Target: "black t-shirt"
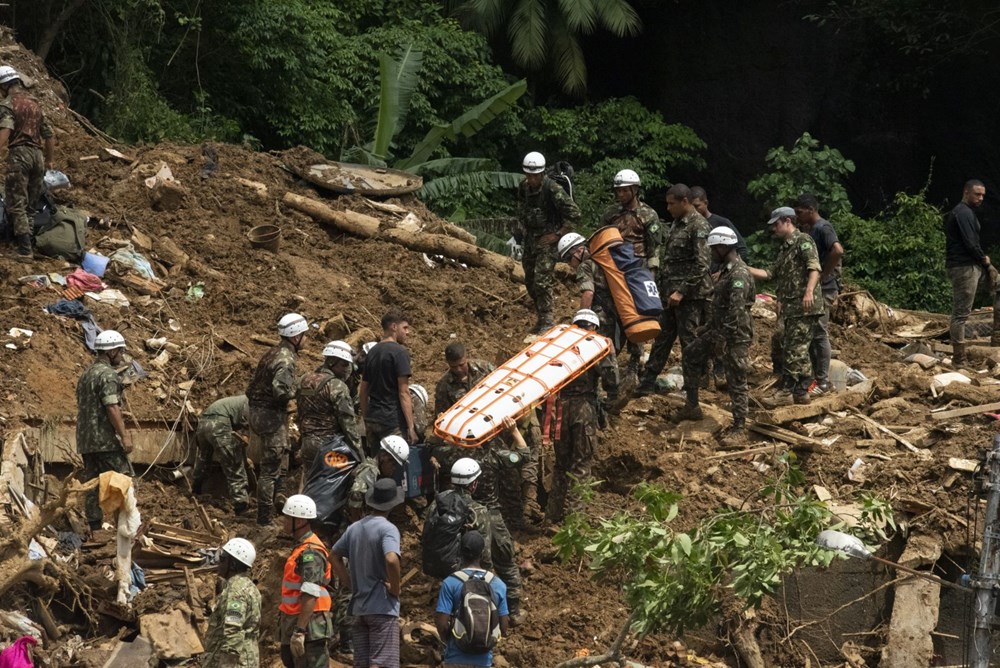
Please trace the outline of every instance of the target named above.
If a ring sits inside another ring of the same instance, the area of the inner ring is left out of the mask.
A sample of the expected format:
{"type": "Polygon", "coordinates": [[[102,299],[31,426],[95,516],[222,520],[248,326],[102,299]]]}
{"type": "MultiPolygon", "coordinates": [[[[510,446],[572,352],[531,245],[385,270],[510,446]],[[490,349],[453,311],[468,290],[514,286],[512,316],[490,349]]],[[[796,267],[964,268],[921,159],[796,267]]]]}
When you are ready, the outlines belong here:
{"type": "MultiPolygon", "coordinates": [[[[834,245],[839,242],[838,235],[830,222],[824,219],[820,218],[812,228],[809,234],[816,244],[821,266],[825,264],[828,256],[834,245]]],[[[821,287],[823,292],[839,292],[838,276],[840,272],[840,262],[832,275],[822,280],[821,287]]]]}
{"type": "Polygon", "coordinates": [[[405,434],[406,422],[399,400],[399,378],[412,376],[410,355],[405,347],[393,341],[385,341],[377,344],[368,354],[362,379],[368,383],[368,409],[365,420],[386,427],[398,424],[405,434]]]}

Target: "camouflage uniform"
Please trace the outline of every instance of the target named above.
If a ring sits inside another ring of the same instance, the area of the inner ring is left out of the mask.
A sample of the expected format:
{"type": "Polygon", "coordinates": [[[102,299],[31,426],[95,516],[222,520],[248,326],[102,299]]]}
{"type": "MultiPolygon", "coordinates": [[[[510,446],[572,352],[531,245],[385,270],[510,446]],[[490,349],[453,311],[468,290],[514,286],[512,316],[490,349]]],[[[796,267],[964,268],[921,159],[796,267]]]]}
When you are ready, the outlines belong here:
{"type": "Polygon", "coordinates": [[[305,376],[301,381],[296,395],[297,419],[301,440],[300,457],[303,468],[303,475],[307,474],[322,446],[337,436],[342,435],[347,443],[362,457],[361,439],[352,397],[348,385],[334,374],[327,366],[323,365],[305,376]]]}
{"type": "Polygon", "coordinates": [[[552,323],[555,256],[555,246],[542,246],[539,241],[543,235],[557,233],[561,228],[564,233],[572,230],[582,217],[576,204],[560,185],[546,176],[537,191],[530,191],[525,180],[521,183],[518,190],[518,197],[520,204],[518,216],[525,232],[522,262],[528,294],[535,303],[539,326],[552,323]]]}
{"type": "Polygon", "coordinates": [[[736,425],[744,425],[748,410],[747,374],[750,369],[749,360],[749,349],[753,336],[753,326],[750,311],[755,295],[755,285],[745,263],[738,256],[735,260],[724,265],[715,284],[710,321],[693,342],[683,349],[684,386],[689,395],[689,403],[696,405],[698,389],[710,359],[719,344],[724,345],[723,358],[725,362],[727,386],[732,402],[732,414],[736,425]]]}
{"type": "MultiPolygon", "coordinates": [[[[97,478],[102,472],[113,471],[134,477],[134,471],[107,413],[107,407],[121,404],[124,389],[119,375],[107,361],[100,358],[81,375],[77,385],[77,404],[78,408],[76,432],[77,450],[84,460],[83,482],[97,478]]],[[[92,527],[99,527],[103,516],[98,500],[98,493],[96,489],[86,493],[86,517],[92,527]]]]}
{"type": "Polygon", "coordinates": [[[826,308],[818,279],[813,291],[814,305],[807,311],[803,306],[802,301],[811,271],[821,272],[815,241],[807,234],[796,231],[781,243],[777,256],[769,271],[776,287],[777,297],[781,307],[781,324],[783,329],[782,354],[783,371],[795,384],[795,394],[805,394],[812,372],[809,349],[815,329],[826,308]]]}
{"type": "Polygon", "coordinates": [[[0,129],[10,130],[5,187],[6,209],[12,220],[15,236],[31,235],[32,229],[28,214],[28,210],[36,206],[44,188],[45,161],[42,149],[42,141],[53,137],[53,131],[37,101],[23,90],[18,90],[0,103],[0,129]]]}
{"type": "Polygon", "coordinates": [[[196,434],[198,453],[193,472],[193,487],[198,494],[214,456],[217,457],[226,479],[228,492],[234,505],[246,507],[249,501],[244,447],[232,434],[247,426],[248,400],[245,394],[220,399],[207,407],[200,417],[196,434]]]}
{"type": "MultiPolygon", "coordinates": [[[[305,655],[293,661],[294,668],[329,668],[329,660],[328,642],[334,632],[333,611],[313,613],[306,627],[305,655]]],[[[326,557],[317,549],[307,548],[298,557],[296,569],[303,583],[312,583],[324,587],[326,557]]],[[[282,659],[291,658],[290,641],[298,622],[298,616],[286,614],[279,611],[280,622],[279,637],[282,659]]]]}
{"type": "Polygon", "coordinates": [[[209,619],[205,640],[205,652],[200,658],[201,668],[257,668],[259,664],[258,638],[261,615],[261,596],[257,588],[246,574],[241,573],[230,577],[216,600],[216,606],[209,619]]]}
{"type": "Polygon", "coordinates": [[[614,365],[607,355],[559,392],[562,415],[560,437],[555,446],[555,469],[546,512],[547,520],[560,524],[565,516],[568,492],[572,484],[588,482],[590,476],[591,467],[598,441],[597,433],[598,423],[599,383],[603,383],[609,402],[617,399],[618,383],[614,365]],[[576,480],[571,482],[570,475],[576,480]]]}
{"type": "MultiPolygon", "coordinates": [[[[464,382],[455,377],[450,371],[444,373],[435,386],[434,401],[434,412],[436,416],[446,411],[485,377],[494,370],[494,366],[488,362],[481,360],[469,360],[468,376],[464,382]]],[[[458,459],[465,456],[464,449],[449,444],[435,437],[433,441],[432,454],[439,464],[446,477],[452,466],[458,459]]]]}
{"type": "MultiPolygon", "coordinates": [[[[483,536],[485,544],[482,556],[480,560],[482,567],[488,570],[492,570],[493,566],[491,553],[492,529],[490,522],[490,514],[487,508],[481,503],[475,500],[469,492],[467,487],[461,486],[455,486],[452,491],[464,499],[473,513],[473,520],[471,525],[466,529],[479,531],[483,536]]],[[[436,499],[428,507],[424,517],[431,517],[436,511],[436,499]]]]}
{"type": "Polygon", "coordinates": [[[603,271],[589,255],[578,266],[575,277],[580,294],[590,291],[594,292],[591,308],[598,316],[601,322],[597,332],[611,340],[614,344],[616,353],[621,349],[625,342],[624,329],[620,324],[619,316],[605,276],[603,271]]]}
{"type": "MultiPolygon", "coordinates": [[[[655,275],[659,266],[662,238],[660,221],[654,209],[643,202],[639,202],[635,210],[625,208],[616,202],[605,211],[601,222],[602,226],[613,225],[620,231],[623,240],[633,245],[636,257],[643,258],[646,265],[655,275]]],[[[627,341],[626,346],[629,353],[629,371],[634,374],[638,374],[643,346],[627,341]]]]}
{"type": "Polygon", "coordinates": [[[707,243],[709,228],[707,221],[698,213],[693,211],[683,217],[672,222],[667,231],[664,242],[662,260],[662,270],[659,275],[659,290],[665,307],[660,318],[661,331],[654,342],[649,359],[644,369],[641,386],[647,391],[653,391],[657,377],[667,363],[675,341],[680,338],[682,350],[695,338],[695,331],[702,323],[712,291],[710,271],[711,256],[707,243]],[[675,292],[679,292],[684,296],[678,307],[667,307],[668,298],[675,292]]]}
{"type": "Polygon", "coordinates": [[[246,393],[249,401],[249,420],[251,431],[251,438],[261,445],[261,457],[258,479],[258,523],[269,524],[273,515],[276,490],[288,450],[287,415],[287,405],[295,396],[295,375],[296,355],[293,345],[284,338],[280,343],[266,352],[258,364],[246,393]]]}

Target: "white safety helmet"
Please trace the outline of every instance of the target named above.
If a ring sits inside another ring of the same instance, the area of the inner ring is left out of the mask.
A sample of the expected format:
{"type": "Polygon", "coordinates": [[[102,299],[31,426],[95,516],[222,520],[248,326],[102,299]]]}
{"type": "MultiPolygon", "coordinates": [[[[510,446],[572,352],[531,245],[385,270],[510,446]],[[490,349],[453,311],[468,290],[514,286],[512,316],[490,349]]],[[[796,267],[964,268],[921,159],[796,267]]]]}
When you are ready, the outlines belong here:
{"type": "Polygon", "coordinates": [[[584,237],[578,233],[570,232],[561,237],[557,245],[557,253],[560,258],[561,259],[565,260],[569,253],[578,246],[586,241],[584,237]]]}
{"type": "Polygon", "coordinates": [[[600,327],[600,320],[598,315],[591,309],[579,309],[573,318],[573,323],[584,322],[594,325],[596,327],[600,327]]]}
{"type": "Polygon", "coordinates": [[[722,245],[727,246],[735,246],[739,242],[735,231],[728,227],[724,226],[719,226],[710,231],[707,241],[708,246],[722,245]]]}
{"type": "Polygon", "coordinates": [[[295,518],[308,519],[315,519],[317,515],[316,505],[313,499],[306,495],[302,494],[298,494],[288,497],[283,507],[282,512],[284,515],[295,518]]]}
{"type": "Polygon", "coordinates": [[[524,173],[529,174],[535,174],[542,173],[546,166],[545,157],[539,152],[530,152],[524,157],[522,165],[524,173]]]}
{"type": "Polygon", "coordinates": [[[290,313],[283,316],[278,322],[278,332],[280,336],[290,338],[308,331],[308,323],[303,315],[296,313],[290,313]]]}
{"type": "Polygon", "coordinates": [[[613,183],[615,188],[620,188],[624,187],[637,186],[641,185],[640,177],[634,170],[628,169],[623,169],[615,175],[613,183]]]}
{"type": "Polygon", "coordinates": [[[222,550],[236,560],[248,567],[252,567],[256,557],[256,551],[253,545],[246,539],[237,537],[230,540],[223,545],[222,550]]]}
{"type": "Polygon", "coordinates": [[[0,66],[0,85],[5,85],[13,81],[21,79],[21,75],[11,66],[0,66]]]}
{"type": "Polygon", "coordinates": [[[327,343],[323,350],[323,357],[332,357],[346,362],[353,363],[353,352],[350,345],[346,341],[339,340],[327,343]]]}
{"type": "Polygon", "coordinates": [[[452,466],[451,471],[451,480],[453,485],[467,486],[474,482],[481,474],[481,468],[478,462],[471,458],[459,458],[452,466]]]}
{"type": "Polygon", "coordinates": [[[114,330],[104,330],[96,336],[94,346],[96,351],[106,351],[118,348],[126,348],[126,343],[124,337],[118,332],[114,330]]]}
{"type": "Polygon", "coordinates": [[[367,355],[378,343],[377,341],[372,341],[364,343],[362,347],[362,351],[367,355]]]}
{"type": "Polygon", "coordinates": [[[429,400],[429,396],[427,391],[422,385],[416,384],[409,384],[409,390],[421,400],[425,406],[428,405],[429,400]]]}
{"type": "Polygon", "coordinates": [[[390,454],[399,465],[405,464],[408,458],[409,452],[409,447],[406,441],[400,436],[394,435],[390,435],[383,438],[380,443],[381,449],[390,454]]]}

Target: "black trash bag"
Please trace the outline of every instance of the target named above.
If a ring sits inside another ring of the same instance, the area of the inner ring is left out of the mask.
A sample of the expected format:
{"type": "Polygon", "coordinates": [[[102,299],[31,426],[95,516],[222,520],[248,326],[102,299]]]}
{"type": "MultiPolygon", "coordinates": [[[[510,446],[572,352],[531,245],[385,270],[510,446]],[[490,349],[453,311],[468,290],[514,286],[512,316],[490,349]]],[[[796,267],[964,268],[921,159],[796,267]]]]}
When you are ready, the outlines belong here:
{"type": "Polygon", "coordinates": [[[332,529],[340,524],[341,511],[346,502],[352,479],[351,474],[360,463],[360,456],[340,435],[322,445],[310,467],[303,493],[313,499],[317,508],[317,523],[332,529]]]}
{"type": "Polygon", "coordinates": [[[432,577],[443,579],[460,569],[461,565],[460,549],[462,536],[466,528],[472,525],[474,519],[473,512],[467,500],[453,490],[447,490],[437,494],[435,500],[426,517],[421,542],[422,569],[424,573],[432,577]]]}

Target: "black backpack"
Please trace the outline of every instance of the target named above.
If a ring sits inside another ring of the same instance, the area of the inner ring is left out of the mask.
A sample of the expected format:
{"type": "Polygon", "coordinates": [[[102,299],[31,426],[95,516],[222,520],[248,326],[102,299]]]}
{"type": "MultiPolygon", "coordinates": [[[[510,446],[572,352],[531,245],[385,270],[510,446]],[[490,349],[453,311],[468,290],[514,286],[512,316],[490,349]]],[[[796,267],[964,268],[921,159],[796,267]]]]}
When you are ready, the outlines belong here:
{"type": "Polygon", "coordinates": [[[566,161],[558,161],[546,169],[546,176],[559,184],[572,200],[574,198],[573,184],[572,181],[575,171],[571,164],[566,161]]]}
{"type": "Polygon", "coordinates": [[[422,571],[429,576],[443,579],[457,571],[461,567],[460,549],[462,536],[465,530],[474,521],[473,512],[467,500],[453,490],[447,490],[436,494],[434,507],[425,520],[421,542],[422,571]]]}
{"type": "Polygon", "coordinates": [[[471,654],[483,654],[493,649],[500,637],[500,616],[494,601],[494,593],[491,583],[494,578],[493,573],[489,572],[469,574],[461,570],[452,574],[463,583],[457,609],[453,611],[451,633],[460,651],[471,654]]]}

